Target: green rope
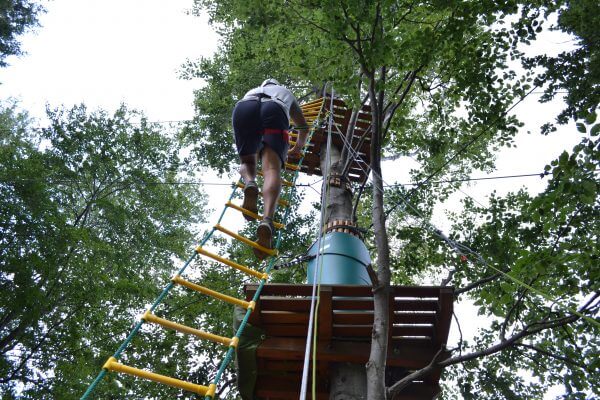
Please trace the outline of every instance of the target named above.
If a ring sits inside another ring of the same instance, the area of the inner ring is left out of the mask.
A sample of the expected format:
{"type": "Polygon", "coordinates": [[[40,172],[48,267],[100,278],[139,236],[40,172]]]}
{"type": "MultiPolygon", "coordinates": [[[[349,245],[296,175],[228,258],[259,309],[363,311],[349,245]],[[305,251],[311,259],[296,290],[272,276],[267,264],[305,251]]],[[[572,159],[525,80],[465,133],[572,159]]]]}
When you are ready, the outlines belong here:
{"type": "MultiPolygon", "coordinates": [[[[228,350],[212,383],[217,386],[226,368],[233,358],[235,350],[232,346],[228,350]]],[[[235,335],[237,337],[241,337],[248,320],[253,310],[249,309],[246,313],[235,335]]],[[[299,175],[300,170],[297,170],[294,174],[292,181],[293,185],[292,189],[286,199],[291,202],[292,197],[295,192],[295,183],[299,175]]],[[[265,279],[261,279],[259,286],[256,291],[252,301],[257,302],[259,298],[266,281],[265,279]]],[[[314,122],[305,146],[309,143],[319,122],[319,117],[317,117],[314,122]]],[[[271,257],[265,272],[270,273],[276,261],[276,257],[271,257]]],[[[278,249],[280,245],[282,237],[282,230],[279,230],[276,241],[275,248],[278,249]]],[[[291,206],[286,209],[283,220],[284,226],[291,211],[291,206]]],[[[304,151],[297,165],[301,165],[304,159],[306,153],[304,151]]],[[[205,396],[205,400],[211,400],[211,396],[205,396]]],[[[323,101],[321,107],[320,114],[323,110],[323,101]]]]}
{"type": "MultiPolygon", "coordinates": [[[[135,337],[145,322],[144,320],[140,320],[135,326],[113,355],[114,359],[118,359],[122,353],[135,337]]],[[[233,356],[234,351],[234,347],[230,347],[227,352],[218,371],[213,383],[217,385],[223,373],[233,356]]],[[[102,369],[79,400],[85,400],[92,393],[99,383],[107,375],[107,370],[102,369]]],[[[148,311],[153,311],[162,301],[174,286],[174,282],[169,282],[161,292],[148,311]]],[[[241,336],[252,311],[250,308],[246,314],[236,333],[236,338],[241,336]]],[[[192,261],[195,259],[198,253],[195,252],[178,271],[177,275],[183,274],[192,261]]],[[[204,237],[199,246],[204,246],[217,230],[213,227],[204,237]]],[[[259,287],[254,296],[253,301],[257,302],[266,281],[265,279],[261,279],[259,287]]],[[[319,122],[319,116],[314,121],[307,142],[309,143],[319,122]]],[[[295,172],[292,182],[294,186],[288,197],[290,201],[295,190],[295,183],[299,175],[300,170],[295,172]]],[[[267,275],[271,271],[275,262],[275,257],[272,256],[266,270],[267,275]]],[[[217,221],[216,225],[220,224],[229,206],[225,206],[222,211],[217,221]]],[[[283,232],[279,230],[276,242],[275,249],[279,248],[283,232]]],[[[285,213],[283,223],[286,224],[292,206],[288,206],[285,213]]],[[[234,185],[228,201],[232,200],[238,188],[234,185]]],[[[304,159],[306,153],[304,150],[298,164],[301,165],[304,159]]],[[[324,110],[322,102],[320,113],[324,110]]],[[[208,395],[206,399],[211,399],[208,395]]]]}

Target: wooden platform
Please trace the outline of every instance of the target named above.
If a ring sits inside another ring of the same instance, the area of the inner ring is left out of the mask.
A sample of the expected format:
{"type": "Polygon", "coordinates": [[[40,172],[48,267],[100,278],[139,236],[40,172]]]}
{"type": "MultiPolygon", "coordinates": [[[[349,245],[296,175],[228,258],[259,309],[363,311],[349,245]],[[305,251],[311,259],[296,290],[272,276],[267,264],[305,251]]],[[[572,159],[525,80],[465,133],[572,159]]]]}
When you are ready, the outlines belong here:
{"type": "MultiPolygon", "coordinates": [[[[361,108],[358,114],[352,138],[352,147],[358,153],[359,157],[351,164],[348,175],[350,180],[356,182],[362,182],[367,178],[369,169],[370,157],[371,132],[369,128],[371,124],[372,119],[370,106],[366,105],[361,108]]],[[[316,130],[311,141],[308,151],[301,166],[301,171],[311,175],[315,175],[322,176],[320,164],[320,158],[321,148],[325,148],[327,140],[328,128],[327,121],[324,121],[322,125],[316,130]]],[[[333,105],[334,121],[334,125],[332,128],[332,143],[342,149],[344,143],[339,133],[346,135],[352,112],[341,99],[334,99],[333,105]]],[[[329,110],[331,106],[331,99],[325,99],[326,110],[329,110]]],[[[298,159],[289,158],[292,163],[298,161],[298,159]]]]}
{"type": "MultiPolygon", "coordinates": [[[[263,289],[260,300],[249,321],[253,325],[266,330],[266,338],[257,349],[258,375],[256,394],[259,398],[272,399],[295,399],[299,397],[300,380],[304,355],[312,287],[308,285],[268,284],[263,289]]],[[[438,351],[446,346],[452,311],[453,289],[448,287],[409,287],[395,286],[390,300],[392,324],[388,354],[388,375],[398,378],[427,365],[438,351]]],[[[364,365],[368,360],[373,319],[373,300],[370,286],[355,286],[327,285],[321,287],[318,326],[317,351],[317,369],[319,398],[329,398],[329,375],[332,363],[346,362],[364,365]]],[[[399,400],[433,399],[439,392],[439,380],[441,371],[437,371],[423,381],[415,382],[395,398],[399,400]]],[[[257,285],[245,285],[246,299],[251,299],[257,289],[257,285]]]]}

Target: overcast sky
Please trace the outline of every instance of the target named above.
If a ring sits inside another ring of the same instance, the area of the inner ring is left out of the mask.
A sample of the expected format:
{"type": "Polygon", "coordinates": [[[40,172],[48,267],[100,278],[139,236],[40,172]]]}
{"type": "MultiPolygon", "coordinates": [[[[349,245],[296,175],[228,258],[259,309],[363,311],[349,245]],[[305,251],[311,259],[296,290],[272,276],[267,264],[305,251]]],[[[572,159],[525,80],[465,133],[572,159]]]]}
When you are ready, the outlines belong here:
{"type": "Polygon", "coordinates": [[[21,100],[22,106],[35,116],[43,118],[46,102],[53,106],[63,105],[70,106],[83,102],[91,108],[101,107],[110,110],[117,108],[121,102],[144,111],[151,120],[174,120],[189,119],[193,114],[193,90],[201,85],[200,80],[186,81],[178,79],[177,72],[181,64],[188,58],[195,59],[201,56],[209,56],[216,48],[216,36],[207,23],[207,19],[186,15],[186,9],[191,7],[191,0],[55,0],[43,3],[48,11],[40,17],[41,27],[22,37],[22,47],[27,55],[8,58],[10,66],[0,70],[0,97],[12,96],[21,100]]]}

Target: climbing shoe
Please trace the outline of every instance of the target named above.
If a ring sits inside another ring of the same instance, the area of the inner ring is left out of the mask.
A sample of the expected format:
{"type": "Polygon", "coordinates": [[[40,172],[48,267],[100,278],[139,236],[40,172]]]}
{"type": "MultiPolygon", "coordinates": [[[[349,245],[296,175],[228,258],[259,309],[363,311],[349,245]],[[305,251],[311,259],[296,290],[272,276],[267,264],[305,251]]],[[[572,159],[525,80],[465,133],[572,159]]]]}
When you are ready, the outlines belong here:
{"type": "MultiPolygon", "coordinates": [[[[257,200],[258,198],[258,187],[255,181],[250,181],[246,183],[243,191],[244,195],[244,198],[242,206],[245,209],[254,213],[258,212],[257,200]]],[[[249,215],[243,214],[244,218],[249,221],[253,221],[256,219],[249,215]]]]}
{"type": "MultiPolygon", "coordinates": [[[[267,248],[272,249],[272,240],[274,231],[274,227],[271,218],[265,217],[260,223],[257,229],[257,243],[262,246],[267,248]]],[[[256,257],[260,260],[262,260],[267,257],[267,254],[263,252],[258,249],[254,248],[253,250],[256,257]]]]}

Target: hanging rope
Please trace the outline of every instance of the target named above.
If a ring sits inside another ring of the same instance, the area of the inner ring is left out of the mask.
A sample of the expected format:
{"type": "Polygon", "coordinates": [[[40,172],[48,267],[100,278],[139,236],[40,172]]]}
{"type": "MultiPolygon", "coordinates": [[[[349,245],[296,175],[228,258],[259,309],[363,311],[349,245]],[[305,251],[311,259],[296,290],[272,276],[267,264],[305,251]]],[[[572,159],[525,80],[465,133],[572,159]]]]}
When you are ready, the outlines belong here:
{"type": "MultiPolygon", "coordinates": [[[[585,320],[596,327],[600,327],[600,322],[591,317],[586,315],[574,308],[567,306],[540,290],[536,289],[519,279],[492,265],[478,253],[467,246],[459,243],[451,239],[438,228],[425,218],[415,206],[411,204],[405,196],[400,195],[400,201],[389,210],[390,211],[402,204],[404,208],[408,207],[420,218],[422,223],[436,236],[446,242],[461,259],[466,261],[466,257],[465,253],[469,253],[475,255],[478,261],[488,268],[492,269],[508,280],[516,284],[529,290],[562,309],[585,320]]],[[[359,153],[352,148],[339,128],[336,125],[337,133],[346,146],[348,146],[349,152],[358,160],[365,162],[361,157],[359,153]]],[[[515,103],[507,112],[511,110],[532,92],[530,91],[515,103]]],[[[427,180],[418,184],[421,186],[433,178],[440,170],[435,173],[430,175],[427,180]]],[[[391,186],[378,174],[376,174],[386,186],[391,186]]],[[[363,166],[359,162],[359,166],[363,172],[367,173],[363,166]]],[[[473,140],[468,143],[469,146],[475,142],[473,140]]],[[[481,134],[476,137],[481,137],[481,134]]],[[[456,157],[457,153],[452,158],[456,157]]]]}
{"type": "MultiPolygon", "coordinates": [[[[319,225],[319,236],[317,244],[317,252],[315,266],[313,273],[313,282],[309,318],[303,368],[300,395],[299,400],[306,400],[308,374],[311,344],[313,340],[313,335],[316,335],[313,328],[313,324],[316,326],[315,310],[318,305],[317,286],[320,286],[320,275],[316,274],[322,270],[322,250],[323,228],[328,199],[327,193],[328,183],[328,179],[323,179],[322,188],[320,224],[319,225]]],[[[325,169],[329,170],[331,141],[331,132],[334,115],[333,110],[333,105],[334,91],[331,85],[331,100],[329,112],[328,135],[326,153],[325,169]]],[[[315,370],[314,363],[316,363],[316,352],[313,348],[313,371],[312,390],[313,398],[315,398],[315,370]]],[[[327,170],[322,176],[328,176],[327,170]]]]}
{"type": "Polygon", "coordinates": [[[275,264],[273,267],[274,270],[278,270],[290,268],[311,260],[315,258],[317,256],[315,255],[308,255],[304,255],[298,256],[286,262],[278,264],[275,264]]]}

